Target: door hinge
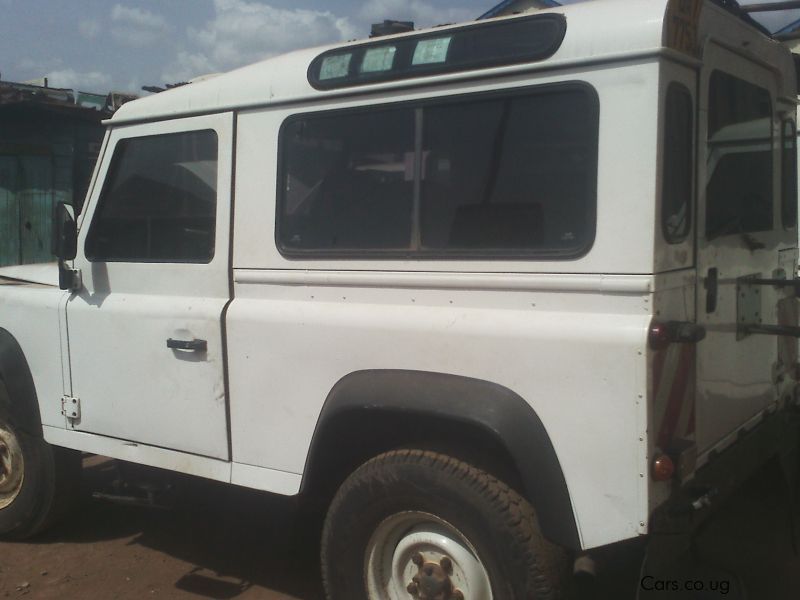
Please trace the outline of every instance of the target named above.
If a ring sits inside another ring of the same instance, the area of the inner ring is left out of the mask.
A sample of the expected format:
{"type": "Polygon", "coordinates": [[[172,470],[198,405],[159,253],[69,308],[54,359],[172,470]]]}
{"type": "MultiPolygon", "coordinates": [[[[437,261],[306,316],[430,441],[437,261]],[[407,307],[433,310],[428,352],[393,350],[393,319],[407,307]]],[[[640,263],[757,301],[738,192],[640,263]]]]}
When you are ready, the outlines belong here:
{"type": "Polygon", "coordinates": [[[69,396],[64,396],[62,399],[62,413],[68,420],[79,420],[81,417],[81,408],[80,399],[69,396]]]}
{"type": "Polygon", "coordinates": [[[82,277],[80,269],[72,269],[64,265],[59,265],[59,286],[61,290],[78,291],[82,288],[82,277]]]}

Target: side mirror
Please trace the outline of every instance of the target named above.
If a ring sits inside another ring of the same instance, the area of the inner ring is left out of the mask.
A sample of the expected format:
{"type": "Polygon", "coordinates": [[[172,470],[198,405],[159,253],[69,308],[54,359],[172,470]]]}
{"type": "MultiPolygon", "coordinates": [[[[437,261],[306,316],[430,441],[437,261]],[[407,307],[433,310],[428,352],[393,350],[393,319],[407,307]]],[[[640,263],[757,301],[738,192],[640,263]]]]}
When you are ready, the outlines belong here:
{"type": "Polygon", "coordinates": [[[54,218],[52,245],[52,253],[58,258],[59,278],[59,285],[61,290],[75,290],[80,287],[78,273],[65,262],[75,259],[77,252],[77,227],[73,206],[60,201],[56,206],[54,218]]]}
{"type": "Polygon", "coordinates": [[[77,251],[77,226],[74,214],[74,209],[71,205],[61,202],[57,204],[55,211],[55,220],[53,230],[52,253],[61,261],[72,260],[76,257],[77,251]]]}

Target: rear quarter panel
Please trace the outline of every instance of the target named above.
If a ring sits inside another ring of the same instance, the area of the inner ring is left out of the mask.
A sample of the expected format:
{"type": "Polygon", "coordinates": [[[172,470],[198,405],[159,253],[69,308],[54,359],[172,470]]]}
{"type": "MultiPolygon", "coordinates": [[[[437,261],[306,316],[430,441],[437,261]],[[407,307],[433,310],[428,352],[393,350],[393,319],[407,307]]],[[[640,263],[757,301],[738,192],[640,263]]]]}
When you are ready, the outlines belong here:
{"type": "Polygon", "coordinates": [[[260,281],[258,272],[237,272],[236,299],[229,308],[227,323],[229,353],[233,462],[302,474],[314,430],[326,397],[337,381],[356,370],[399,369],[444,373],[486,380],[507,387],[529,403],[544,423],[565,473],[584,547],[598,546],[641,534],[647,521],[646,456],[646,368],[644,343],[650,318],[647,294],[562,293],[530,290],[511,291],[418,289],[383,289],[336,283],[336,274],[328,284],[292,285],[292,274],[282,283],[273,275],[260,281]]]}

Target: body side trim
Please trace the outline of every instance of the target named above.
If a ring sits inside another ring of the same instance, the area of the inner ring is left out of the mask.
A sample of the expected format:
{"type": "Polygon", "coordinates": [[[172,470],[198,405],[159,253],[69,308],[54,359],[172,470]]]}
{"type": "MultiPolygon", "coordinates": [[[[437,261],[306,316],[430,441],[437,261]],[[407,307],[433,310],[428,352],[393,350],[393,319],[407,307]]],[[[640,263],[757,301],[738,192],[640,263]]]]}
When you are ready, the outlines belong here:
{"type": "Polygon", "coordinates": [[[295,496],[300,492],[302,479],[302,475],[273,469],[238,463],[232,463],[231,482],[232,484],[273,493],[286,496],[295,496]]]}
{"type": "Polygon", "coordinates": [[[358,287],[473,290],[524,291],[591,292],[629,294],[649,294],[653,289],[653,275],[531,274],[424,272],[366,271],[257,270],[253,269],[234,269],[235,283],[287,286],[358,287]]]}
{"type": "Polygon", "coordinates": [[[224,482],[230,482],[231,462],[219,460],[136,443],[94,434],[45,426],[43,427],[45,440],[52,445],[73,449],[136,463],[224,482]]]}

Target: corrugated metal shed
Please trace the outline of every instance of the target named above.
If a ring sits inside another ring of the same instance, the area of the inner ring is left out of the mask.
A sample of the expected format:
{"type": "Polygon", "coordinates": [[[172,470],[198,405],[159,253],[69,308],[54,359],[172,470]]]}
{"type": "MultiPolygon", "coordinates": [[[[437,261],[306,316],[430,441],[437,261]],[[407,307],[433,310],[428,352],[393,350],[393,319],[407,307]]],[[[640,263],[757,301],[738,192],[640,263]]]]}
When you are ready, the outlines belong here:
{"type": "Polygon", "coordinates": [[[59,201],[81,204],[98,153],[104,130],[101,120],[110,116],[111,110],[77,105],[73,91],[0,81],[0,266],[51,261],[50,241],[53,206],[59,201]]]}

